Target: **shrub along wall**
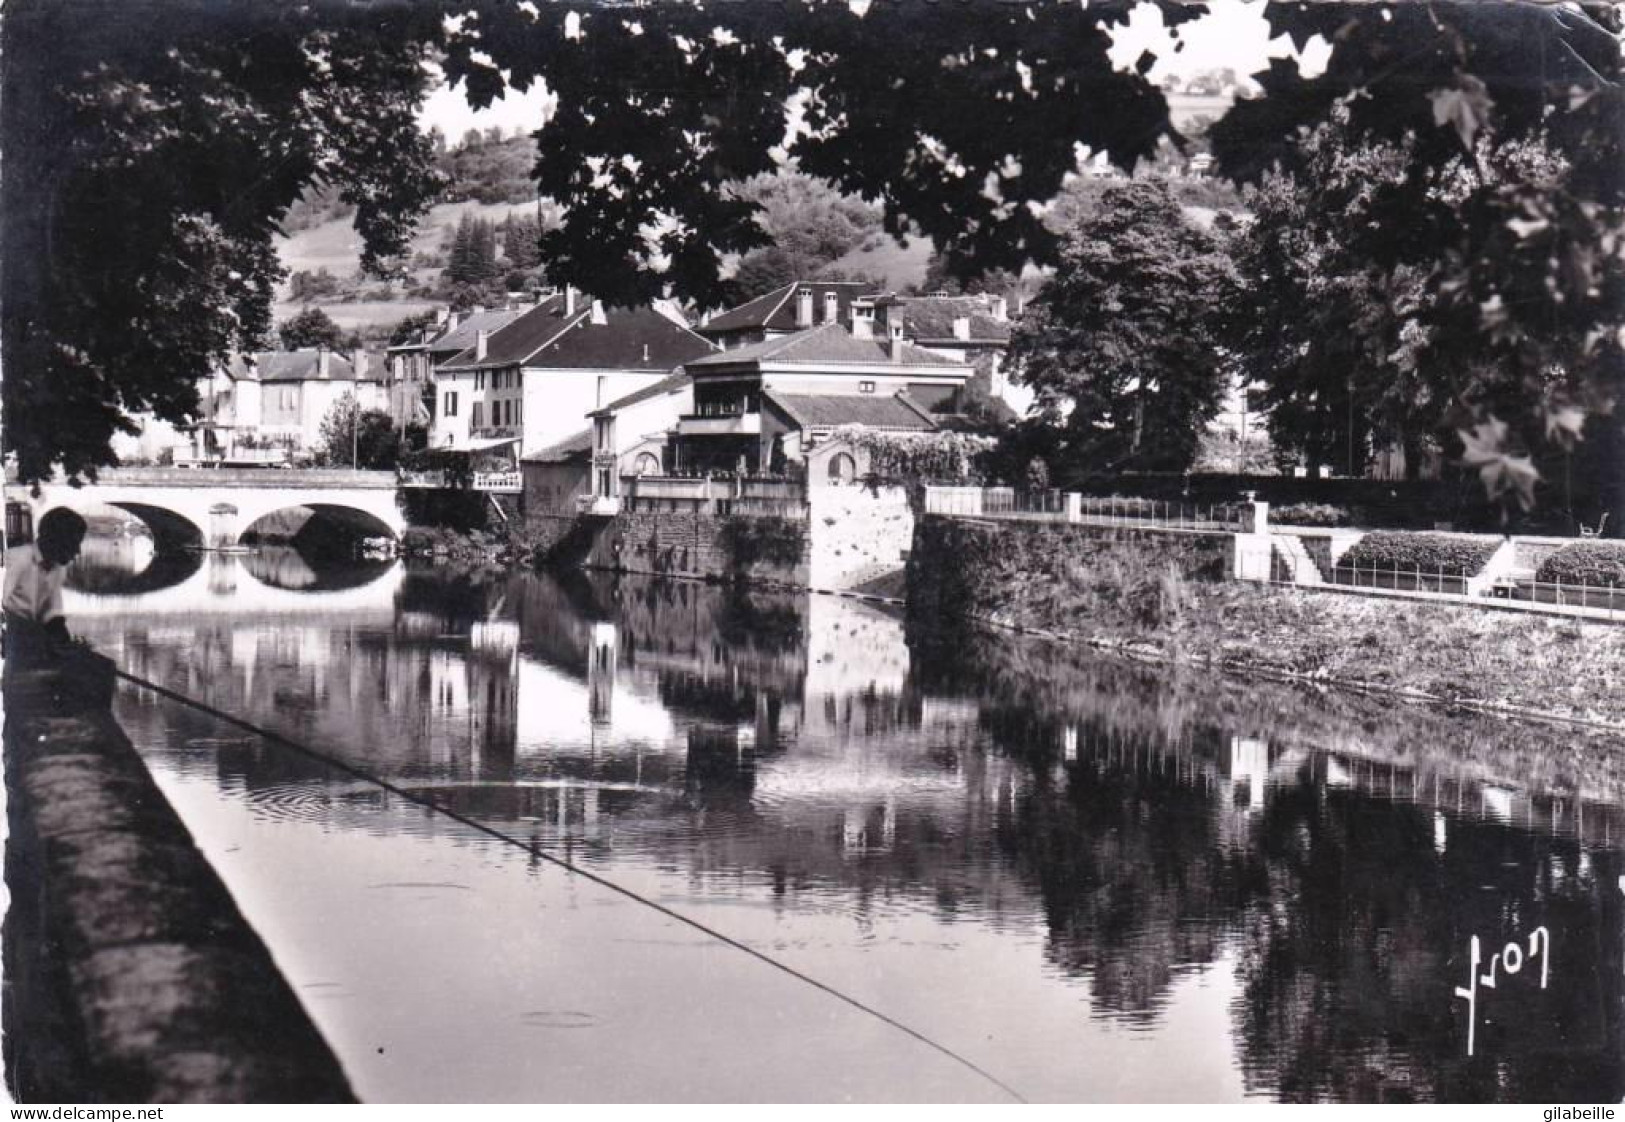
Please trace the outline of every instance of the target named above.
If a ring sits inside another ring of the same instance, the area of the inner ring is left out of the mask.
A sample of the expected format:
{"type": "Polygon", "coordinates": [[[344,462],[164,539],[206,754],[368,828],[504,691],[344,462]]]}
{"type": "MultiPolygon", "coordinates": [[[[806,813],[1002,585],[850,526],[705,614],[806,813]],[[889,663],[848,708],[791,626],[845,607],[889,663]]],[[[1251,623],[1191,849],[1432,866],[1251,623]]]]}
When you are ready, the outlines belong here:
{"type": "Polygon", "coordinates": [[[1480,574],[1501,544],[1502,539],[1482,536],[1435,533],[1378,533],[1365,534],[1339,561],[1339,567],[1372,568],[1379,570],[1418,571],[1424,574],[1441,573],[1451,576],[1470,577],[1480,574]]]}
{"type": "Polygon", "coordinates": [[[1536,581],[1542,582],[1625,588],[1625,543],[1608,541],[1578,541],[1563,547],[1544,561],[1536,572],[1536,581]]]}

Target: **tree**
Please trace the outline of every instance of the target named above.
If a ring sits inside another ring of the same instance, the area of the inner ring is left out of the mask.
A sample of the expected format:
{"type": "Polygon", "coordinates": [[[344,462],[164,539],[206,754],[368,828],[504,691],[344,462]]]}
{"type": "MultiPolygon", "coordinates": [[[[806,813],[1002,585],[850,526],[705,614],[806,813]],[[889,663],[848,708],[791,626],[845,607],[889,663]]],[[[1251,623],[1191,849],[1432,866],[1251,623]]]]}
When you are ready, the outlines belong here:
{"type": "Polygon", "coordinates": [[[429,81],[423,64],[446,35],[436,5],[261,5],[232,0],[175,0],[85,15],[82,6],[49,0],[21,0],[7,6],[0,55],[4,62],[0,131],[5,146],[0,274],[5,310],[0,342],[5,357],[5,440],[24,479],[87,473],[110,460],[113,433],[134,431],[129,415],[145,411],[182,422],[197,409],[196,383],[236,350],[253,348],[269,333],[271,301],[282,274],[272,243],[278,223],[309,186],[329,183],[354,208],[367,268],[404,247],[413,222],[437,191],[428,140],[417,130],[415,112],[429,81]]]}
{"type": "Polygon", "coordinates": [[[1542,449],[1570,452],[1625,393],[1625,344],[1617,315],[1625,296],[1619,247],[1625,235],[1625,95],[1615,6],[1443,3],[1423,5],[1269,5],[1272,32],[1300,42],[1322,33],[1335,45],[1325,73],[1307,80],[1285,59],[1259,77],[1265,97],[1237,103],[1210,131],[1222,171],[1263,187],[1259,205],[1268,213],[1262,233],[1283,243],[1273,249],[1255,240],[1249,272],[1291,292],[1303,286],[1257,267],[1272,255],[1285,269],[1296,241],[1333,250],[1328,267],[1341,293],[1323,292],[1321,317],[1316,357],[1285,365],[1298,388],[1270,387],[1303,415],[1280,421],[1300,437],[1328,427],[1321,413],[1354,403],[1356,449],[1362,413],[1375,433],[1410,439],[1409,427],[1443,429],[1447,450],[1481,473],[1490,492],[1528,506],[1534,498],[1542,449]],[[1373,326],[1392,349],[1377,355],[1349,336],[1373,326]],[[1324,206],[1328,217],[1299,238],[1292,224],[1324,206]],[[1333,369],[1349,362],[1356,377],[1340,380],[1333,369]]]}
{"type": "Polygon", "coordinates": [[[519,212],[508,214],[501,227],[502,249],[510,268],[533,270],[539,268],[542,263],[540,249],[541,223],[535,215],[519,212]]]}
{"type": "Polygon", "coordinates": [[[376,410],[362,410],[354,394],[349,392],[331,405],[320,425],[317,459],[320,464],[331,466],[352,466],[364,469],[392,470],[399,461],[403,439],[387,412],[376,410]]]}
{"type": "Polygon", "coordinates": [[[1036,390],[1036,407],[1051,426],[1061,429],[1065,461],[1088,470],[1185,470],[1194,458],[1202,430],[1217,411],[1228,369],[1220,344],[1222,317],[1234,286],[1234,268],[1220,239],[1188,221],[1165,182],[1148,178],[1113,186],[1102,195],[1099,213],[1076,228],[1065,241],[1057,271],[1013,330],[1009,359],[1014,377],[1036,390]]]}
{"type": "Polygon", "coordinates": [[[434,330],[441,323],[436,313],[432,308],[416,315],[405,317],[396,323],[389,333],[387,340],[391,347],[419,341],[426,333],[434,330]]]}
{"type": "Polygon", "coordinates": [[[288,351],[317,348],[335,351],[344,349],[351,340],[340,327],[321,307],[307,306],[278,326],[278,337],[282,349],[288,351]]]}

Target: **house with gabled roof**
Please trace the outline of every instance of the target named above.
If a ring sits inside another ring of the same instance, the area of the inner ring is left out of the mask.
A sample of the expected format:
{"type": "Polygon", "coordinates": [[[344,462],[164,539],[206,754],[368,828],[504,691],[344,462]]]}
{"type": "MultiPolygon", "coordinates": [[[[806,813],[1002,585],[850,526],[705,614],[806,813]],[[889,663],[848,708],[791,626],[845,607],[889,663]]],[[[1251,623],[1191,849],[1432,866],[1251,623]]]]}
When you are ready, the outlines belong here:
{"type": "Polygon", "coordinates": [[[692,378],[680,371],[588,413],[589,426],[568,438],[522,459],[526,514],[573,514],[578,508],[577,497],[597,492],[607,497],[618,494],[618,480],[624,476],[660,475],[667,467],[669,435],[680,416],[692,410],[692,378]]]}
{"type": "Polygon", "coordinates": [[[666,307],[610,308],[570,290],[546,297],[495,331],[476,330],[471,345],[439,366],[435,373],[437,408],[430,446],[441,449],[479,450],[511,443],[523,458],[568,438],[586,426],[586,413],[610,401],[662,380],[682,364],[714,351],[713,345],[689,329],[680,316],[666,307]]]}
{"type": "Polygon", "coordinates": [[[683,368],[693,380],[694,412],[679,418],[673,439],[672,460],[678,471],[728,470],[771,471],[804,461],[809,450],[844,424],[895,432],[932,431],[957,410],[961,391],[974,370],[967,364],[906,342],[900,318],[883,320],[884,337],[861,337],[837,321],[697,359],[683,368]]]}
{"type": "Polygon", "coordinates": [[[206,453],[230,453],[240,446],[276,444],[295,452],[312,452],[321,441],[321,424],[338,401],[353,394],[362,410],[382,410],[388,407],[387,376],[365,351],[357,350],[346,356],[316,348],[291,351],[254,352],[237,355],[209,381],[201,394],[201,429],[208,432],[206,453]]]}
{"type": "Polygon", "coordinates": [[[853,302],[876,292],[876,286],[869,282],[827,281],[798,281],[783,286],[711,318],[696,330],[726,351],[776,338],[824,324],[849,322],[853,302]]]}
{"type": "Polygon", "coordinates": [[[386,350],[390,387],[390,413],[397,426],[432,420],[432,413],[423,408],[424,390],[432,385],[434,369],[476,343],[478,331],[495,332],[525,312],[523,306],[489,310],[477,305],[468,312],[452,312],[442,309],[437,322],[421,331],[417,336],[392,345],[386,350]]]}
{"type": "Polygon", "coordinates": [[[988,294],[954,295],[935,293],[918,296],[872,296],[853,301],[852,326],[857,334],[872,334],[877,322],[900,317],[905,338],[918,347],[971,364],[975,371],[967,386],[967,404],[974,402],[1011,421],[1025,415],[1033,400],[1032,390],[1010,383],[1002,364],[1010,343],[1012,326],[1006,297],[988,294]]]}

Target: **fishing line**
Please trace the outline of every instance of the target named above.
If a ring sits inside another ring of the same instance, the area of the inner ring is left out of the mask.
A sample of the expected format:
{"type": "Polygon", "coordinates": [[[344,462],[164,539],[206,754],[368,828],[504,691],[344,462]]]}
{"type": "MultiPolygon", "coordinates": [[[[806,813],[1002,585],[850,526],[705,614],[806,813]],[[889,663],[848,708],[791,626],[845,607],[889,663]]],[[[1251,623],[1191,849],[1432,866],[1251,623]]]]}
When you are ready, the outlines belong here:
{"type": "Polygon", "coordinates": [[[866,1014],[916,1040],[986,1080],[1018,1103],[1028,1102],[1018,1091],[968,1058],[889,1015],[733,937],[551,853],[536,844],[527,843],[425,797],[412,792],[321,751],[116,667],[112,671],[118,678],[293,751],[388,792],[408,802],[435,811],[467,827],[651,909],[739,951],[866,1014]]]}

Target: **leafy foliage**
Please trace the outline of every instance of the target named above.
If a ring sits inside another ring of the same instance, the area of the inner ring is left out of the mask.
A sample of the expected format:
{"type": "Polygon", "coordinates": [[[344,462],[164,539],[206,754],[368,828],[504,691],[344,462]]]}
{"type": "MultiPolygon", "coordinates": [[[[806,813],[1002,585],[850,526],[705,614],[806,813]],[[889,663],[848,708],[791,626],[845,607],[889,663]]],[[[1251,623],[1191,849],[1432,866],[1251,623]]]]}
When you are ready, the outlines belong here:
{"type": "Polygon", "coordinates": [[[874,430],[855,425],[837,427],[831,437],[867,451],[870,456],[870,476],[881,481],[903,483],[955,483],[978,482],[984,477],[982,459],[995,447],[995,440],[963,432],[895,433],[874,430]]]}
{"type": "Polygon", "coordinates": [[[1503,540],[1497,537],[1436,533],[1378,532],[1365,535],[1338,562],[1339,567],[1374,567],[1379,570],[1420,571],[1424,574],[1440,572],[1453,576],[1473,576],[1481,572],[1503,540]]]}
{"type": "Polygon", "coordinates": [[[1344,414],[1344,458],[1356,460],[1367,436],[1408,442],[1419,432],[1444,431],[1449,449],[1481,474],[1490,491],[1529,506],[1540,471],[1533,456],[1543,445],[1572,450],[1589,415],[1603,414],[1620,397],[1625,353],[1617,318],[1625,290],[1619,247],[1625,234],[1625,164],[1622,159],[1624,95],[1615,6],[1441,3],[1361,6],[1273,4],[1266,11],[1274,32],[1300,43],[1318,32],[1335,45],[1325,74],[1305,80],[1291,62],[1278,60],[1261,78],[1265,97],[1238,104],[1211,129],[1215,153],[1227,173],[1262,185],[1250,276],[1262,280],[1252,310],[1276,309],[1248,346],[1265,378],[1280,364],[1278,438],[1295,436],[1309,458],[1326,458],[1328,414],[1344,414]],[[1307,292],[1311,296],[1297,332],[1278,321],[1307,292]],[[1350,371],[1342,387],[1332,370],[1341,363],[1350,371]],[[1292,349],[1305,343],[1311,352],[1295,363],[1292,349]],[[1352,397],[1355,432],[1347,432],[1352,397]]]}
{"type": "Polygon", "coordinates": [[[1037,410],[1064,434],[1066,460],[1116,470],[1185,470],[1194,459],[1202,426],[1216,414],[1227,372],[1220,343],[1221,318],[1231,300],[1235,273],[1221,240],[1189,222],[1163,181],[1148,179],[1111,187],[1101,195],[1099,210],[1070,233],[1055,275],[1013,331],[1009,355],[1014,377],[1035,389],[1037,410]]]}
{"type": "MultiPolygon", "coordinates": [[[[1051,257],[1058,241],[1025,202],[1049,200],[1075,165],[1078,142],[1128,165],[1150,153],[1169,126],[1166,99],[1138,73],[1122,73],[1111,63],[1109,27],[1126,19],[1128,4],[874,5],[861,13],[843,4],[677,5],[579,10],[544,4],[535,12],[495,0],[481,0],[450,35],[447,71],[480,104],[502,90],[504,74],[521,89],[542,78],[558,96],[557,109],[539,132],[537,175],[541,194],[566,206],[563,226],[544,235],[544,255],[557,274],[606,299],[626,303],[658,295],[667,284],[706,305],[727,299],[723,260],[767,245],[758,206],[728,188],[775,169],[773,150],[785,142],[784,104],[799,91],[806,126],[783,147],[802,172],[885,206],[884,230],[896,237],[916,224],[965,275],[1051,257]]],[[[1191,17],[1182,4],[1159,4],[1171,25],[1191,17]]]]}
{"type": "Polygon", "coordinates": [[[354,394],[347,394],[334,403],[320,424],[317,457],[319,464],[336,466],[352,466],[364,469],[387,470],[396,467],[401,457],[401,433],[394,428],[392,419],[387,412],[376,410],[362,410],[354,394]]]}
{"type": "Polygon", "coordinates": [[[737,300],[749,299],[791,282],[819,277],[838,259],[865,244],[880,229],[881,217],[879,208],[842,194],[825,182],[794,171],[783,171],[755,177],[739,187],[738,195],[760,208],[755,220],[772,242],[771,246],[751,252],[741,260],[734,278],[737,300]]]}
{"type": "Polygon", "coordinates": [[[1565,546],[1544,560],[1536,572],[1535,580],[1539,582],[1591,585],[1625,588],[1625,543],[1614,541],[1576,541],[1565,546]]]}
{"type": "Polygon", "coordinates": [[[733,515],[723,519],[718,538],[727,555],[731,569],[739,573],[759,563],[793,568],[804,559],[806,551],[806,525],[804,521],[779,517],[765,517],[733,515]]]}
{"type": "Polygon", "coordinates": [[[1307,527],[1344,527],[1352,524],[1353,516],[1347,508],[1339,505],[1323,503],[1305,502],[1271,507],[1268,520],[1273,524],[1307,527]]]}
{"type": "Polygon", "coordinates": [[[179,0],[86,18],[81,5],[23,0],[7,7],[0,54],[5,60],[0,135],[5,138],[3,261],[6,442],[24,479],[47,478],[58,464],[72,476],[109,461],[112,434],[134,431],[128,415],[149,410],[165,420],[184,421],[197,407],[196,383],[235,349],[253,349],[268,333],[273,289],[282,275],[272,243],[279,221],[310,184],[328,182],[353,207],[369,270],[403,249],[413,221],[438,190],[429,143],[416,128],[415,111],[428,81],[424,61],[445,35],[437,5],[262,5],[226,0],[179,0]]]}
{"type": "Polygon", "coordinates": [[[278,335],[281,348],[287,351],[315,348],[337,351],[345,348],[355,341],[320,307],[306,306],[293,316],[278,325],[278,335]]]}

